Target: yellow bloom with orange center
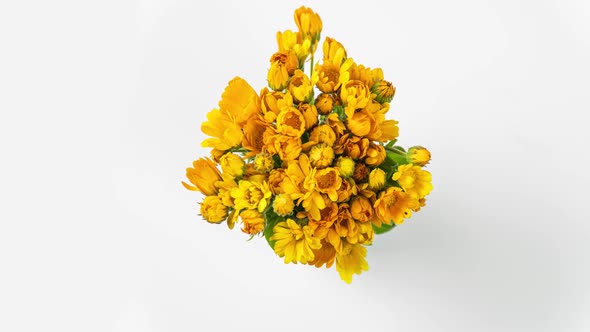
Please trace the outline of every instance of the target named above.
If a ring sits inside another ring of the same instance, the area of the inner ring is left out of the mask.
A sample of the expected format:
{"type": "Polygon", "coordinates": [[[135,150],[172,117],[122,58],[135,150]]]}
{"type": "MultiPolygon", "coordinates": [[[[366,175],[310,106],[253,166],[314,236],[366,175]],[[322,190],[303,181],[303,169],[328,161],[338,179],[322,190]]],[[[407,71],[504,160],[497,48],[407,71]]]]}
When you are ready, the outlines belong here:
{"type": "Polygon", "coordinates": [[[361,159],[365,157],[367,153],[369,146],[369,139],[363,138],[356,136],[350,136],[350,137],[346,135],[341,137],[335,145],[334,149],[337,154],[343,154],[355,160],[361,159]]]}
{"type": "Polygon", "coordinates": [[[312,79],[315,83],[317,87],[321,92],[326,93],[332,93],[336,91],[340,88],[341,83],[340,78],[340,63],[334,63],[330,61],[325,61],[317,66],[316,66],[313,75],[312,79]]]}
{"type": "Polygon", "coordinates": [[[406,192],[416,200],[423,198],[429,194],[433,188],[431,173],[422,169],[420,166],[409,164],[398,166],[398,170],[393,174],[392,179],[398,182],[405,192],[406,192]]]}
{"type": "Polygon", "coordinates": [[[370,189],[376,191],[380,190],[385,186],[386,178],[386,172],[379,168],[374,168],[369,174],[369,181],[368,181],[370,189]]]}
{"type": "Polygon", "coordinates": [[[313,166],[319,168],[323,168],[331,165],[335,155],[333,149],[328,145],[324,143],[314,145],[309,153],[309,160],[313,166]]]}
{"type": "Polygon", "coordinates": [[[317,108],[319,114],[326,115],[332,112],[335,102],[334,97],[330,94],[321,93],[316,99],[314,104],[317,108]]]}
{"type": "Polygon", "coordinates": [[[280,91],[286,88],[288,84],[290,77],[299,66],[298,60],[296,55],[292,52],[277,52],[271,56],[270,61],[271,65],[268,71],[267,80],[270,88],[276,91],[280,91]]]}
{"type": "Polygon", "coordinates": [[[275,198],[273,202],[273,210],[280,216],[287,216],[291,214],[292,214],[294,207],[293,199],[291,198],[289,194],[280,194],[275,197],[275,198]]]}
{"type": "Polygon", "coordinates": [[[368,271],[369,267],[365,258],[366,256],[367,250],[364,246],[357,244],[356,245],[345,243],[341,252],[336,255],[336,268],[342,280],[349,284],[352,282],[352,278],[354,274],[360,275],[364,271],[368,271]]]}
{"type": "Polygon", "coordinates": [[[206,196],[201,204],[200,212],[205,220],[211,223],[219,223],[223,221],[227,218],[228,214],[228,208],[222,203],[222,198],[216,195],[206,196]]]}
{"type": "Polygon", "coordinates": [[[231,153],[225,153],[220,159],[219,163],[224,173],[234,178],[236,177],[240,177],[244,174],[245,164],[243,160],[238,155],[231,153]]]}
{"type": "Polygon", "coordinates": [[[278,223],[273,229],[273,234],[270,238],[271,241],[275,241],[274,246],[274,251],[280,257],[284,257],[284,263],[297,263],[299,262],[305,264],[314,260],[314,255],[313,250],[321,247],[320,239],[313,237],[311,228],[307,225],[302,227],[293,220],[289,218],[286,221],[278,223]]]}
{"type": "Polygon", "coordinates": [[[306,102],[310,100],[313,96],[313,86],[309,77],[301,70],[297,69],[294,73],[289,82],[288,89],[292,96],[295,101],[300,102],[306,102]]]}
{"type": "Polygon", "coordinates": [[[189,190],[202,192],[205,196],[217,195],[218,189],[216,186],[216,182],[221,181],[222,177],[214,162],[208,158],[201,158],[193,162],[193,168],[186,168],[186,175],[189,181],[192,185],[187,184],[183,181],[182,183],[185,188],[189,190]]]}
{"type": "Polygon", "coordinates": [[[350,205],[350,210],[352,217],[356,220],[360,222],[367,222],[373,220],[374,210],[370,201],[366,197],[360,196],[354,199],[353,199],[350,205]]]}
{"type": "Polygon", "coordinates": [[[293,107],[289,107],[283,109],[279,114],[277,118],[277,123],[276,125],[278,133],[294,137],[300,137],[305,130],[305,120],[303,114],[297,109],[293,107]]]}
{"type": "Polygon", "coordinates": [[[264,146],[266,151],[272,155],[277,154],[281,160],[286,161],[294,160],[298,158],[301,152],[302,148],[301,139],[297,137],[280,134],[272,133],[272,131],[267,130],[264,135],[264,146]]]}
{"type": "Polygon", "coordinates": [[[422,166],[424,166],[428,164],[431,158],[431,155],[428,149],[425,148],[420,146],[414,146],[409,149],[407,153],[407,157],[409,161],[415,165],[422,166]]]}
{"type": "Polygon", "coordinates": [[[261,233],[264,229],[265,221],[263,216],[258,210],[254,209],[247,209],[243,210],[239,213],[242,223],[242,232],[249,234],[257,234],[261,233]]]}
{"type": "Polygon", "coordinates": [[[411,217],[411,210],[417,206],[418,202],[407,193],[396,187],[389,187],[379,193],[378,197],[373,206],[377,217],[374,222],[377,226],[381,226],[381,223],[391,224],[392,221],[396,225],[403,223],[404,219],[411,217]]]}
{"type": "Polygon", "coordinates": [[[319,40],[322,28],[322,21],[319,15],[309,8],[302,6],[295,11],[294,16],[295,22],[298,28],[304,39],[308,38],[311,39],[312,45],[316,43],[319,40]]]}
{"type": "Polygon", "coordinates": [[[269,187],[268,183],[265,181],[263,176],[253,176],[246,180],[240,180],[238,183],[238,187],[232,189],[231,194],[232,198],[234,198],[234,208],[239,211],[243,209],[256,209],[260,212],[263,212],[270,202],[272,194],[269,187]]]}
{"type": "Polygon", "coordinates": [[[338,195],[337,203],[338,201],[339,203],[348,201],[353,195],[357,195],[358,193],[357,187],[352,178],[344,178],[340,187],[337,191],[338,195]]]}
{"type": "Polygon", "coordinates": [[[327,194],[332,201],[336,201],[338,198],[337,190],[339,189],[342,183],[342,179],[339,175],[338,169],[331,167],[326,168],[317,170],[315,174],[314,180],[316,188],[319,192],[327,194]]]}
{"type": "Polygon", "coordinates": [[[338,204],[334,202],[324,199],[325,206],[320,212],[319,218],[315,218],[313,215],[309,215],[309,220],[308,224],[313,230],[314,236],[324,240],[328,232],[338,217],[338,204]]]}

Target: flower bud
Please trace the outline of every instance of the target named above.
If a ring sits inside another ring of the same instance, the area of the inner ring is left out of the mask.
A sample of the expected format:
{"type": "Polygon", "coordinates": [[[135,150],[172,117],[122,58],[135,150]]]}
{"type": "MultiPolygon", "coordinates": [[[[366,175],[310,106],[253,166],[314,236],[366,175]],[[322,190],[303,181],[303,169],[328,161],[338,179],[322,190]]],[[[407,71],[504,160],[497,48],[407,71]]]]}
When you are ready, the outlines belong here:
{"type": "Polygon", "coordinates": [[[355,167],[355,163],[353,159],[348,157],[340,157],[337,162],[337,166],[339,170],[340,175],[344,178],[347,178],[353,175],[355,167]]]}
{"type": "Polygon", "coordinates": [[[386,180],[386,172],[379,168],[376,168],[371,171],[369,175],[369,186],[371,190],[377,191],[383,188],[385,184],[386,180]]]}
{"type": "Polygon", "coordinates": [[[373,85],[371,92],[375,94],[375,100],[382,104],[391,102],[394,96],[396,89],[390,81],[381,80],[373,85]]]}
{"type": "Polygon", "coordinates": [[[414,146],[409,149],[406,155],[408,160],[409,161],[413,164],[420,166],[424,166],[428,164],[431,158],[431,156],[430,152],[426,148],[419,146],[414,146]]]}
{"type": "Polygon", "coordinates": [[[261,173],[267,173],[271,171],[274,167],[274,162],[271,156],[267,153],[261,153],[257,154],[254,160],[254,166],[255,170],[261,173]]]}
{"type": "Polygon", "coordinates": [[[316,106],[319,113],[320,114],[325,115],[329,114],[332,110],[334,105],[334,99],[332,95],[323,93],[316,98],[315,102],[315,106],[316,106]]]}

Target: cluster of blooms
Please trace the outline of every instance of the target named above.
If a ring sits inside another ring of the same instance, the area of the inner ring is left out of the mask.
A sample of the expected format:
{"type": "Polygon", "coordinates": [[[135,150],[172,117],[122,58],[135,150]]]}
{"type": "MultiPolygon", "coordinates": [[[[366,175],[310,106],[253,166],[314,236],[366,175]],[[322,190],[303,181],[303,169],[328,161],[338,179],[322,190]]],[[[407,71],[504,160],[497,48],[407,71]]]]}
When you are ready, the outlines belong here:
{"type": "Polygon", "coordinates": [[[330,267],[335,263],[341,278],[350,284],[353,275],[368,270],[365,247],[371,244],[375,233],[380,234],[401,223],[425,205],[425,197],[432,191],[431,174],[422,168],[431,160],[429,150],[418,146],[406,150],[395,145],[398,134],[397,121],[384,118],[396,90],[391,82],[384,80],[382,69],[368,68],[354,62],[340,43],[327,37],[322,44],[323,60],[314,66],[314,54],[319,44],[322,21],[310,8],[300,7],[294,15],[298,31],[277,32],[278,51],[271,56],[267,79],[269,84],[258,93],[242,78],[237,77],[230,81],[222,95],[219,107],[208,113],[206,122],[202,123],[202,131],[210,137],[202,142],[202,146],[212,148],[211,158],[200,158],[185,172],[190,183],[182,183],[187,189],[198,191],[205,195],[200,207],[200,214],[210,223],[226,222],[231,230],[238,221],[246,234],[265,236],[273,250],[286,262],[330,267]],[[310,76],[303,71],[305,63],[310,63],[310,76]]]}

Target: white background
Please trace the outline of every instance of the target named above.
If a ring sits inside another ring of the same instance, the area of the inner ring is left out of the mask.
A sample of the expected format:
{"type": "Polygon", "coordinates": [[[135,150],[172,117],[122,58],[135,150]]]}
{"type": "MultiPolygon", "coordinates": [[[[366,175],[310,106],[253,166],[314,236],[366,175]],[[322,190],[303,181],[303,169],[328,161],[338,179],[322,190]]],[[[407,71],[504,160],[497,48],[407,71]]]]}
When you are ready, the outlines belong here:
{"type": "Polygon", "coordinates": [[[326,1],[317,3],[286,1],[149,1],[4,1],[0,7],[0,195],[0,330],[7,331],[372,331],[590,331],[590,244],[588,126],[590,78],[590,6],[588,1],[326,1]],[[187,165],[209,151],[200,148],[200,124],[219,99],[227,81],[239,74],[259,91],[264,85],[277,30],[294,29],[293,11],[302,4],[309,5],[323,17],[324,34],[342,42],[356,62],[380,68],[398,88],[389,116],[400,121],[400,143],[405,146],[423,144],[432,151],[433,190],[427,207],[391,233],[377,238],[367,254],[371,270],[346,285],[335,271],[282,263],[261,238],[246,242],[248,235],[204,222],[197,214],[199,196],[181,187],[187,165]]]}

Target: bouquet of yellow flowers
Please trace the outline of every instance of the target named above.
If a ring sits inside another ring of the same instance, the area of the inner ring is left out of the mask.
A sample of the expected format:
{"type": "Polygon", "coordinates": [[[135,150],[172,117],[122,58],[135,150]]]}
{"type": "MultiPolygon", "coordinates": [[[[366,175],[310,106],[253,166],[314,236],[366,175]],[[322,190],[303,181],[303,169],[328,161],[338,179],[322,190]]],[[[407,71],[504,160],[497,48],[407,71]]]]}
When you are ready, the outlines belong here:
{"type": "Polygon", "coordinates": [[[381,68],[372,69],[356,63],[348,55],[343,45],[328,36],[322,43],[323,59],[314,64],[314,54],[319,44],[322,25],[320,17],[309,8],[301,7],[293,14],[299,31],[277,32],[278,51],[270,57],[270,67],[267,74],[268,85],[258,93],[243,79],[238,76],[230,81],[222,95],[219,107],[211,110],[201,128],[209,137],[202,142],[203,147],[212,148],[211,157],[198,158],[186,172],[189,183],[182,182],[187,189],[201,192],[205,196],[200,205],[200,215],[210,223],[226,223],[231,230],[238,221],[244,233],[265,237],[271,248],[286,262],[330,267],[335,263],[341,278],[350,284],[353,275],[367,271],[366,246],[371,244],[375,234],[381,234],[400,224],[425,205],[425,197],[432,191],[431,174],[422,168],[430,161],[430,151],[417,145],[406,150],[397,145],[398,121],[385,119],[395,92],[394,84],[385,80],[381,68]],[[309,73],[305,74],[305,65],[309,62],[309,73]]]}

